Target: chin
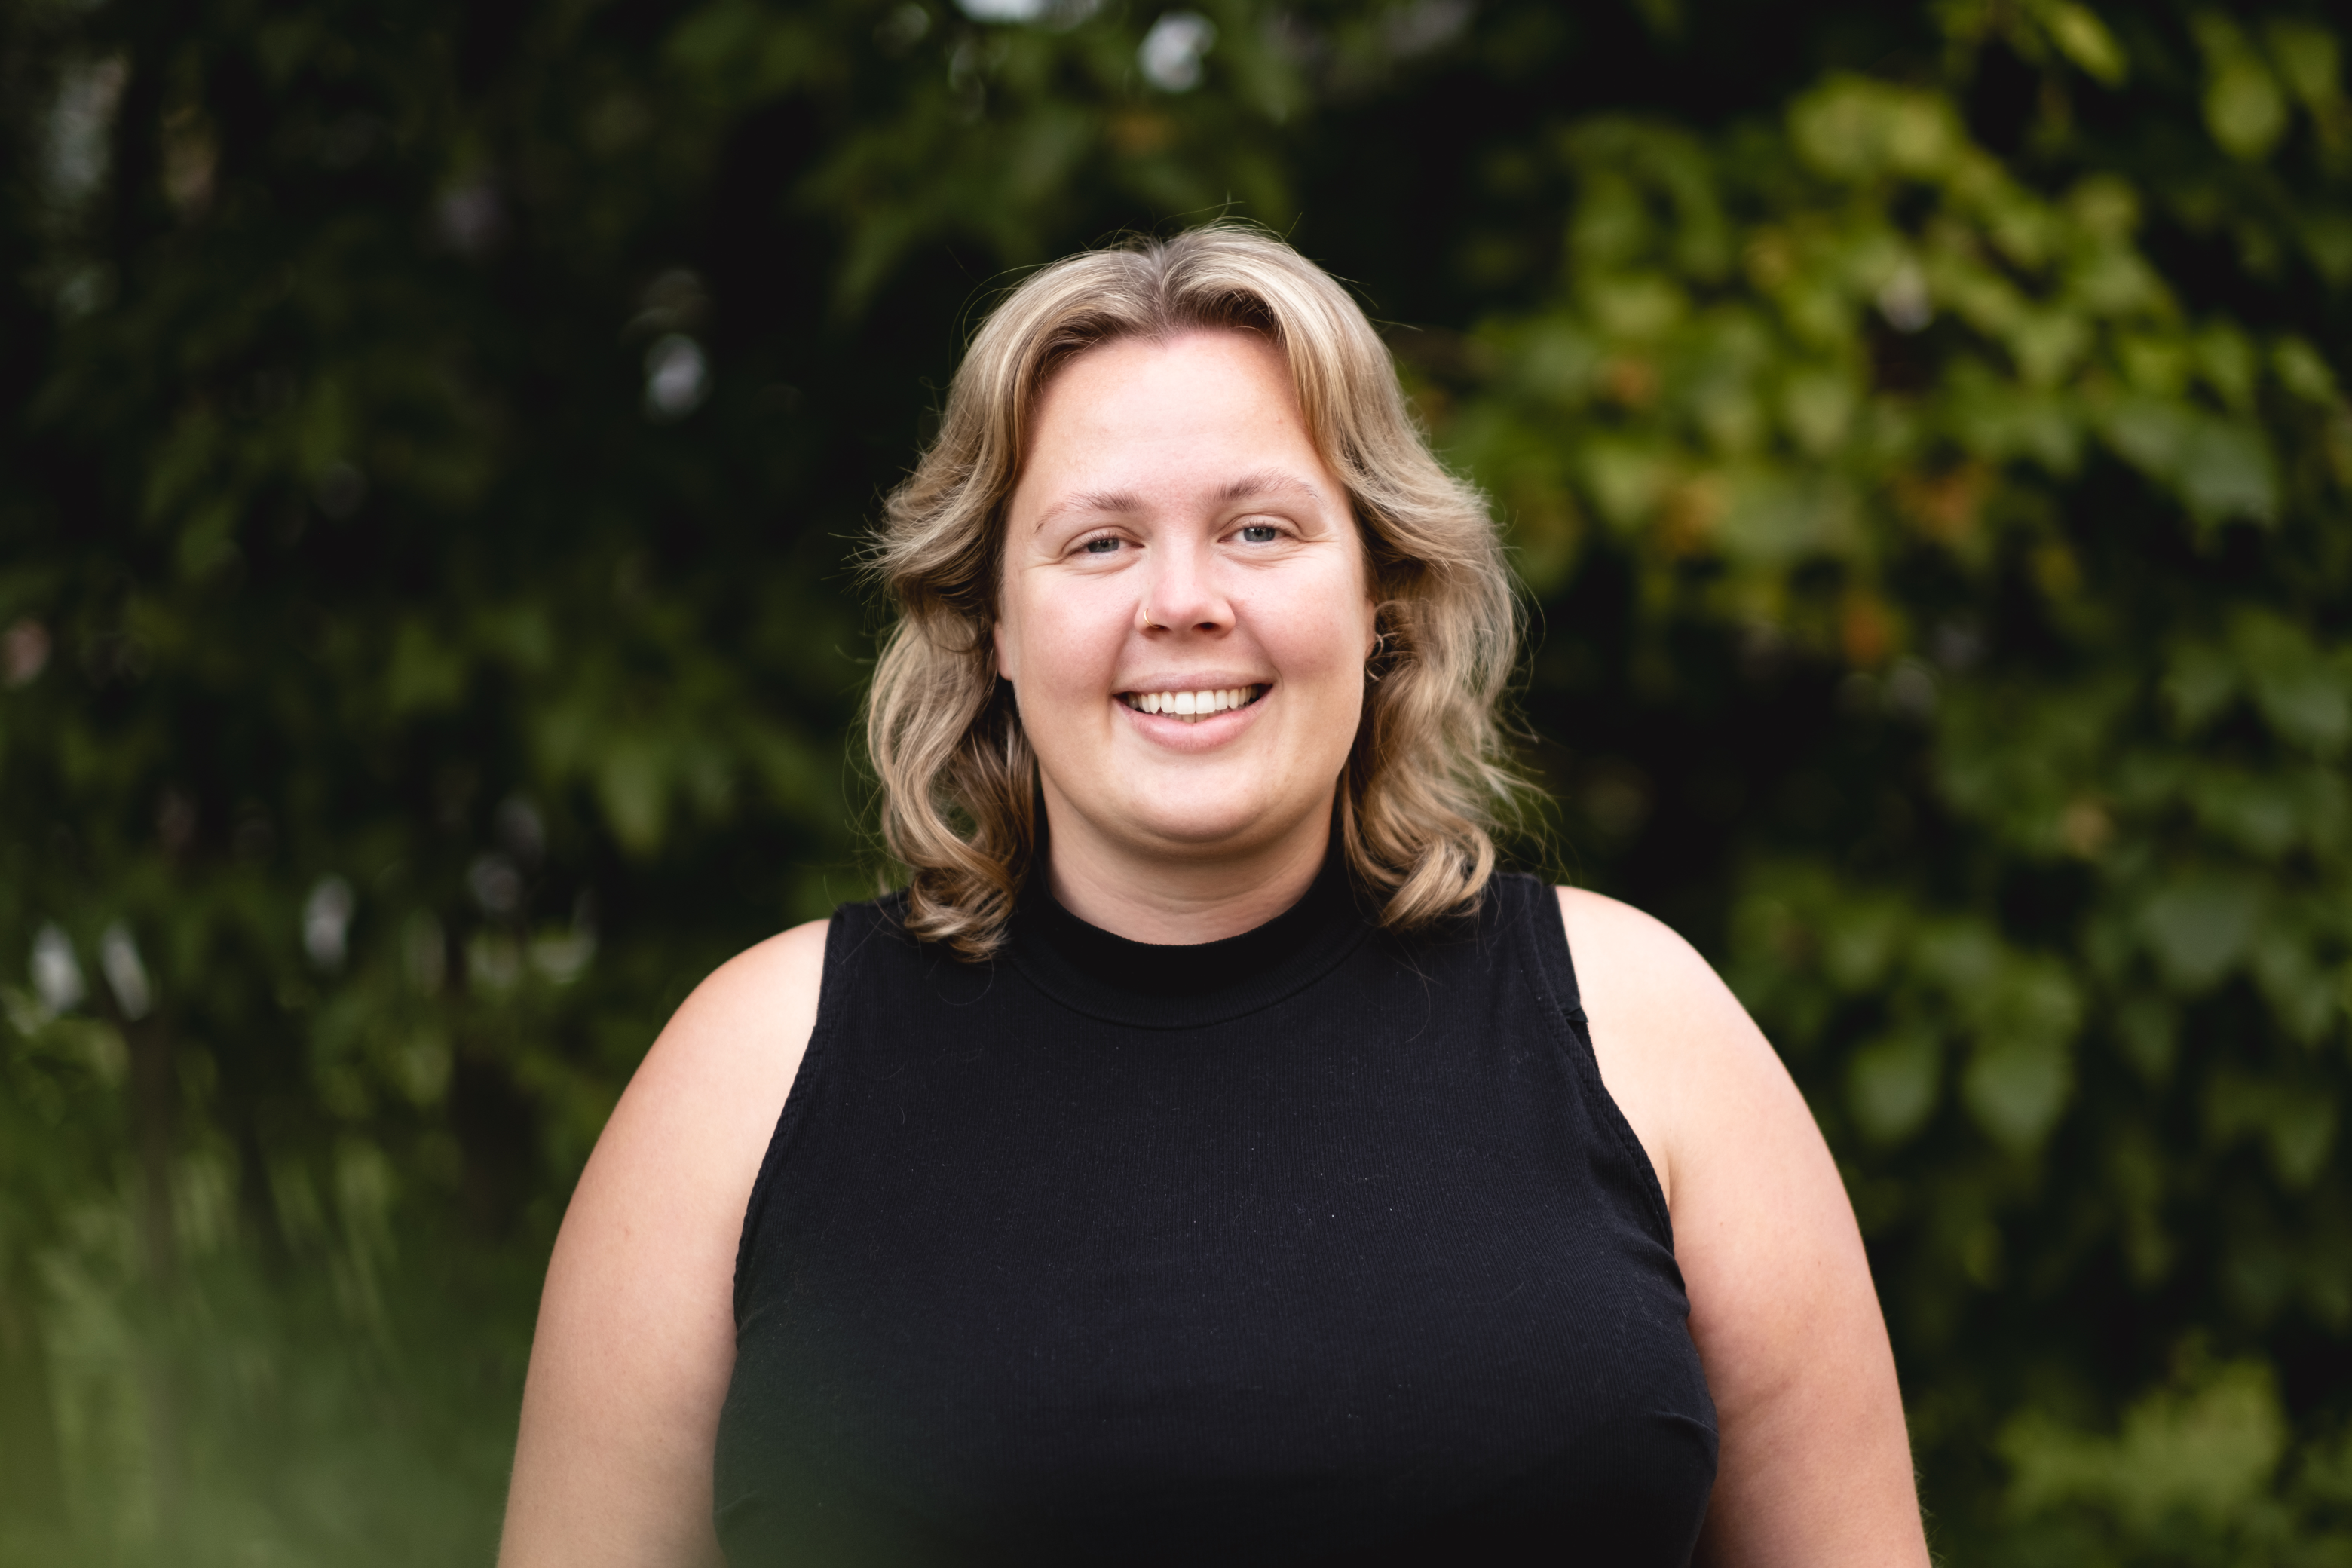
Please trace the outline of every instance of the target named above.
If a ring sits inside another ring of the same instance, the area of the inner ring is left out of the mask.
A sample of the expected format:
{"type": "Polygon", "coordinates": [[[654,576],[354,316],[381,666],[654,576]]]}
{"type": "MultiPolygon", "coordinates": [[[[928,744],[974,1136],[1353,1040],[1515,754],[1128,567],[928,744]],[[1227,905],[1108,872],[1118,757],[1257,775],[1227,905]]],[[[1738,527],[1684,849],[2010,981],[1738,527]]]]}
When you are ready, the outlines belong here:
{"type": "Polygon", "coordinates": [[[1142,837],[1181,858],[1213,858],[1226,854],[1247,853],[1279,838],[1297,826],[1298,813],[1271,805],[1261,799],[1231,802],[1205,801],[1195,798],[1138,805],[1125,816],[1142,837]]]}

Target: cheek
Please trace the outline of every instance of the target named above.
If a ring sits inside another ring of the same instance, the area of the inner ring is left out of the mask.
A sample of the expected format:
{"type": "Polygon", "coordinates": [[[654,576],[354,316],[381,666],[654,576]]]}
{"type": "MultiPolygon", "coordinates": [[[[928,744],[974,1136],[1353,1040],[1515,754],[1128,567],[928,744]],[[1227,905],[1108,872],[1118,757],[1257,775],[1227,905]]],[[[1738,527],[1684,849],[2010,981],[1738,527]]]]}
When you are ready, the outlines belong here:
{"type": "Polygon", "coordinates": [[[1256,618],[1270,654],[1295,677],[1351,678],[1364,666],[1374,643],[1375,618],[1371,604],[1362,597],[1360,584],[1328,584],[1317,592],[1290,595],[1264,605],[1256,618]]]}
{"type": "Polygon", "coordinates": [[[1091,584],[1054,584],[1054,591],[1006,595],[995,635],[998,671],[1035,700],[1050,692],[1089,691],[1102,684],[1118,656],[1125,622],[1113,596],[1084,592],[1091,584]]]}

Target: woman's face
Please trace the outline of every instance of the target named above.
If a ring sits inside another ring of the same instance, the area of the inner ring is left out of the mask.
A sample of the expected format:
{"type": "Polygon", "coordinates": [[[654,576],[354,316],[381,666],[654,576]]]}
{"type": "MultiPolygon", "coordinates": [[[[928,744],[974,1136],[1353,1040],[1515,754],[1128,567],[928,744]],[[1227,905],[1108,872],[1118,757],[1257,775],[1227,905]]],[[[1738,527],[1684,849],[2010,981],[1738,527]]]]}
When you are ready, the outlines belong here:
{"type": "Polygon", "coordinates": [[[1162,342],[1123,339],[1085,352],[1057,371],[1040,397],[1028,458],[1009,506],[995,650],[1039,763],[1056,855],[1102,849],[1117,859],[1244,858],[1311,835],[1319,846],[1335,787],[1357,731],[1375,624],[1363,552],[1345,494],[1309,439],[1283,357],[1260,337],[1238,331],[1196,331],[1162,342]]]}

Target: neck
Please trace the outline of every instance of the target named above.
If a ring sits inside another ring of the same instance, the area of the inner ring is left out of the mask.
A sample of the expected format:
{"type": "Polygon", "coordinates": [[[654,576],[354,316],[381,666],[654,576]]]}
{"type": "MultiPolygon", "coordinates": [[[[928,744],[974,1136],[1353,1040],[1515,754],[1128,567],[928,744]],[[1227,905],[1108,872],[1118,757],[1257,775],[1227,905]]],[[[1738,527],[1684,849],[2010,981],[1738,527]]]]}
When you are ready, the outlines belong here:
{"type": "Polygon", "coordinates": [[[1092,926],[1134,942],[1184,946],[1223,940],[1262,926],[1296,904],[1313,883],[1326,857],[1332,827],[1327,808],[1265,844],[1212,856],[1159,852],[1106,841],[1055,808],[1048,797],[1047,887],[1063,908],[1092,926]]]}

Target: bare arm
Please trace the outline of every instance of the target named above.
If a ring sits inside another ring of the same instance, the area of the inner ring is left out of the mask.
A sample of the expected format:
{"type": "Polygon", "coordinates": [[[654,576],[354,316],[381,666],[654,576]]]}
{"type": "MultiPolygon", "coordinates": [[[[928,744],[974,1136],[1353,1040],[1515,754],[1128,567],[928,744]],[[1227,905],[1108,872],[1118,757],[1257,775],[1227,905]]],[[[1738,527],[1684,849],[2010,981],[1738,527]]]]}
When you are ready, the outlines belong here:
{"type": "Polygon", "coordinates": [[[1858,1230],[1839,1174],[1804,1101],[1763,1036],[1703,958],[1658,921],[1600,895],[1562,889],[1562,907],[1603,1079],[1648,1152],[1668,1195],[1677,1257],[1692,1304],[1691,1329],[1717,1411],[1721,1459],[1699,1560],[1751,1568],[1927,1563],[1893,1358],[1858,1230]]]}
{"type": "Polygon", "coordinates": [[[719,1414],[733,1368],[732,1267],[751,1188],[814,1023],[826,927],[821,921],[782,934],[730,962],[695,991],[655,1043],[615,1109],[576,1187],[553,1250],[532,1349],[499,1559],[502,1568],[716,1564],[721,1560],[712,1524],[712,1469],[719,1414]]]}

